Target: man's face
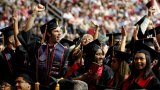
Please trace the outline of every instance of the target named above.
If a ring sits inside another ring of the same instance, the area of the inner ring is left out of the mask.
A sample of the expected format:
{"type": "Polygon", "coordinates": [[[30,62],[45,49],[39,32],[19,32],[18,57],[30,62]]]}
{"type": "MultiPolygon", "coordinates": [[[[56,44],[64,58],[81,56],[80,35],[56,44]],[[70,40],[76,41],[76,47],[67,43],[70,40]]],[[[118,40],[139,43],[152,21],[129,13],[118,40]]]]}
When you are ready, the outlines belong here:
{"type": "Polygon", "coordinates": [[[55,43],[59,42],[59,41],[61,37],[62,32],[61,31],[60,27],[57,27],[57,28],[51,31],[52,32],[48,34],[49,36],[49,40],[55,43]]]}
{"type": "Polygon", "coordinates": [[[21,77],[16,78],[16,82],[15,80],[16,84],[16,90],[31,90],[31,85],[27,82],[21,77]]]}
{"type": "Polygon", "coordinates": [[[85,34],[82,38],[81,45],[82,43],[82,46],[86,45],[91,42],[93,41],[93,36],[89,34],[85,34]]]}

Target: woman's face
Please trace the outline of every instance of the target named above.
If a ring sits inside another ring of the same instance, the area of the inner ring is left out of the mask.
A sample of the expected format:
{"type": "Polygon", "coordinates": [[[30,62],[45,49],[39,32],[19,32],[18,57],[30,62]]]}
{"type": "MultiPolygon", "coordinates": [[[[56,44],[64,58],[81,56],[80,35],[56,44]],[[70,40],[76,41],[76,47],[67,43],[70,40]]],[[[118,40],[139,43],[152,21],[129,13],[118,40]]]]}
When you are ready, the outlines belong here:
{"type": "Polygon", "coordinates": [[[120,65],[117,59],[118,58],[113,57],[115,58],[112,58],[111,65],[111,67],[114,72],[118,70],[119,69],[119,65],[120,65]]]}
{"type": "Polygon", "coordinates": [[[103,61],[105,56],[104,55],[104,51],[103,53],[102,49],[98,49],[95,55],[95,59],[98,64],[101,65],[103,64],[103,61]]]}
{"type": "Polygon", "coordinates": [[[146,66],[146,57],[144,53],[136,53],[134,60],[134,62],[136,69],[141,70],[143,70],[146,66]]]}

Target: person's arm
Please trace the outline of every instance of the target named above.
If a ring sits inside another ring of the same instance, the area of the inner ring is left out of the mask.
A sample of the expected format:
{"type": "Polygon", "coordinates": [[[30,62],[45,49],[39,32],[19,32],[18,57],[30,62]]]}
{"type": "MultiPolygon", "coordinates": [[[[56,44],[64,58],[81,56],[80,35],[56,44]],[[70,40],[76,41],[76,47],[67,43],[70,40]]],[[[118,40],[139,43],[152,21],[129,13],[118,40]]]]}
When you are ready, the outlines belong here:
{"type": "Polygon", "coordinates": [[[133,36],[134,41],[138,40],[138,35],[137,37],[138,33],[139,26],[137,25],[138,26],[134,27],[134,31],[133,36]]]}
{"type": "Polygon", "coordinates": [[[91,23],[93,24],[95,28],[95,32],[94,37],[93,35],[94,40],[98,39],[99,31],[99,26],[95,23],[92,21],[91,23]]]}
{"type": "Polygon", "coordinates": [[[27,46],[30,44],[34,45],[33,44],[34,41],[36,44],[37,39],[35,37],[34,35],[33,37],[31,30],[30,30],[34,24],[33,25],[34,21],[34,20],[36,16],[36,15],[39,11],[43,11],[44,9],[45,8],[41,5],[36,5],[38,6],[34,6],[32,15],[28,18],[28,21],[27,21],[25,30],[24,30],[20,32],[19,31],[18,38],[22,45],[26,48],[29,48],[27,46]]]}
{"type": "Polygon", "coordinates": [[[120,51],[125,51],[126,40],[127,36],[126,28],[122,26],[121,32],[122,36],[120,47],[120,51]]]}
{"type": "Polygon", "coordinates": [[[13,15],[13,22],[14,20],[13,24],[14,30],[14,35],[15,43],[16,47],[20,46],[21,44],[17,36],[19,32],[18,27],[18,15],[14,14],[16,15],[13,15]]]}
{"type": "Polygon", "coordinates": [[[34,21],[36,17],[37,13],[45,10],[45,7],[43,5],[39,4],[36,6],[34,6],[32,15],[28,18],[24,32],[25,30],[26,32],[31,29],[34,24],[34,21]]]}

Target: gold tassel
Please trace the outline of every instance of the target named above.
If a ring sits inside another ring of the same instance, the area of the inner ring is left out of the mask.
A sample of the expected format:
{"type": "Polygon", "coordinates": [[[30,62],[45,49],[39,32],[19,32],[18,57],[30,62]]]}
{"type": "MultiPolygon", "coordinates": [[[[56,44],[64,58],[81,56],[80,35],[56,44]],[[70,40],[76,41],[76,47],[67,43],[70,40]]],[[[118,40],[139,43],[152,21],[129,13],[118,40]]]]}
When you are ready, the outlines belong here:
{"type": "Polygon", "coordinates": [[[57,82],[55,90],[60,90],[60,86],[58,82],[57,82]]]}
{"type": "Polygon", "coordinates": [[[57,83],[55,89],[56,90],[60,90],[60,84],[58,82],[64,78],[59,78],[61,79],[57,79],[57,83]]]}
{"type": "Polygon", "coordinates": [[[41,83],[37,82],[35,84],[35,90],[39,90],[39,86],[40,84],[41,83]]]}

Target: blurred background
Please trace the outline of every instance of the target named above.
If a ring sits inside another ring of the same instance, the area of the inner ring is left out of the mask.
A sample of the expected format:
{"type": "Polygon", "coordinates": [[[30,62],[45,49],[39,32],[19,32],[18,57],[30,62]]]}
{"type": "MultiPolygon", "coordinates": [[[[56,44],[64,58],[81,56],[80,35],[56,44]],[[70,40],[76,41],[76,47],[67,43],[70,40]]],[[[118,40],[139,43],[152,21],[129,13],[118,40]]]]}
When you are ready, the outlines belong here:
{"type": "MultiPolygon", "coordinates": [[[[61,25],[64,32],[64,27],[66,24],[67,28],[67,35],[64,37],[70,40],[72,40],[86,33],[93,34],[94,34],[95,29],[91,23],[91,21],[95,22],[96,24],[100,26],[99,34],[99,38],[103,41],[105,42],[108,38],[106,36],[107,33],[119,32],[121,31],[121,27],[123,26],[127,27],[127,31],[129,34],[127,39],[128,41],[131,39],[134,25],[140,18],[147,14],[147,9],[145,5],[148,1],[149,0],[0,0],[0,29],[1,29],[11,24],[12,22],[11,18],[13,14],[14,13],[18,14],[19,18],[19,30],[23,30],[24,26],[28,17],[32,12],[31,8],[32,8],[33,5],[38,3],[43,4],[46,8],[46,10],[42,13],[37,16],[35,20],[35,23],[33,28],[33,32],[36,34],[41,34],[39,28],[42,25],[48,21],[55,17],[59,19],[61,25]]],[[[160,21],[158,16],[156,16],[152,18],[153,23],[154,23],[159,26],[160,22],[160,21]]]]}

